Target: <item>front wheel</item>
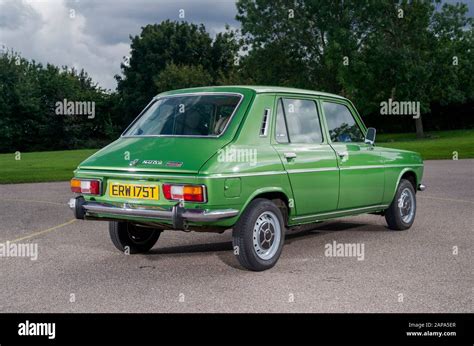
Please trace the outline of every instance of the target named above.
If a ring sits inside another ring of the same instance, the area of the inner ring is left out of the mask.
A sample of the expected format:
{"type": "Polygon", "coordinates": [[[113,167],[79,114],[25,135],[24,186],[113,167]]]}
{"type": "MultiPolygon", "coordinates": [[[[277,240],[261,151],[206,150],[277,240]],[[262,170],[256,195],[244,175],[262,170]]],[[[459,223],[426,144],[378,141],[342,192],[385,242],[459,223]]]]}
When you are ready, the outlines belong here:
{"type": "Polygon", "coordinates": [[[411,227],[414,221],[416,213],[416,197],[415,190],[410,180],[402,179],[399,184],[394,199],[385,213],[385,216],[389,229],[394,230],[405,230],[411,227]]]}
{"type": "Polygon", "coordinates": [[[282,214],[279,208],[272,202],[266,199],[254,199],[248,206],[237,222],[233,229],[233,244],[234,252],[241,265],[247,269],[254,271],[262,271],[270,268],[274,266],[280,256],[284,242],[285,230],[284,222],[282,214]]]}
{"type": "Polygon", "coordinates": [[[148,252],[156,243],[161,233],[161,230],[137,226],[128,222],[116,221],[111,221],[109,224],[109,231],[111,239],[116,248],[123,252],[131,254],[142,253],[148,252]]]}

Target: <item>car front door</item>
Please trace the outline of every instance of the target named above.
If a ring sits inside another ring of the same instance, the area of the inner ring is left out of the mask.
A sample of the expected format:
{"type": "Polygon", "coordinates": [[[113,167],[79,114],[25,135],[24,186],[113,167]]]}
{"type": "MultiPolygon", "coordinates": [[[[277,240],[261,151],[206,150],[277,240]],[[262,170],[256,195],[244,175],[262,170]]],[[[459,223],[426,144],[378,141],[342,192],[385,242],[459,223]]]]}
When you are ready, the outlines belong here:
{"type": "Polygon", "coordinates": [[[297,216],[310,216],[319,213],[336,210],[338,201],[339,181],[339,174],[335,152],[331,147],[323,134],[322,124],[316,101],[312,99],[285,97],[277,96],[276,101],[276,117],[274,134],[272,142],[289,176],[294,198],[294,202],[297,216]]]}
{"type": "Polygon", "coordinates": [[[321,101],[329,137],[330,144],[336,153],[340,170],[340,186],[338,208],[340,210],[359,208],[381,204],[383,196],[384,186],[384,171],[383,160],[379,151],[374,145],[364,143],[365,132],[365,128],[359,119],[353,106],[344,101],[324,99],[321,101]]]}

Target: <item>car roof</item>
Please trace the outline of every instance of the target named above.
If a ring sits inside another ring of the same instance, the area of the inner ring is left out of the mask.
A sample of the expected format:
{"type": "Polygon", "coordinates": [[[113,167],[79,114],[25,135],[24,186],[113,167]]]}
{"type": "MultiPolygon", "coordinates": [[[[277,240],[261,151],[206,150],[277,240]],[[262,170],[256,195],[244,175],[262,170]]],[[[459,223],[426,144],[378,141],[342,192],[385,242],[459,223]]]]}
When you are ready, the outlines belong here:
{"type": "Polygon", "coordinates": [[[268,86],[239,85],[228,85],[226,86],[215,86],[201,87],[181,89],[169,91],[162,93],[156,96],[166,96],[185,93],[213,92],[240,92],[245,90],[254,92],[258,94],[263,93],[280,93],[297,94],[317,96],[325,96],[347,100],[342,96],[334,94],[318,91],[303,89],[286,87],[268,86]]]}

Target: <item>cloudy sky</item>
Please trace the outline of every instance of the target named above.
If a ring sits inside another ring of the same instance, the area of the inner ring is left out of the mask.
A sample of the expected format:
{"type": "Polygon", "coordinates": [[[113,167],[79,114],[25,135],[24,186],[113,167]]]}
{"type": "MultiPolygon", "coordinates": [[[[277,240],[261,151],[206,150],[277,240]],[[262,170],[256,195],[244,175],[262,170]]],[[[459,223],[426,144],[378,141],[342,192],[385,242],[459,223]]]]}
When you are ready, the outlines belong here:
{"type": "MultiPolygon", "coordinates": [[[[106,88],[115,89],[114,75],[120,73],[120,64],[124,56],[128,55],[130,46],[129,35],[139,34],[142,26],[152,23],[158,23],[165,19],[180,20],[179,16],[180,10],[184,8],[185,20],[195,23],[204,23],[211,35],[223,30],[226,24],[238,29],[239,24],[235,19],[236,11],[235,0],[66,0],[0,0],[0,49],[3,46],[21,53],[23,57],[44,63],[48,62],[60,66],[66,65],[80,69],[84,68],[99,85],[106,88]]],[[[474,0],[462,0],[470,5],[470,15],[474,16],[474,0]]],[[[458,0],[446,0],[453,3],[458,0]]]]}
{"type": "Polygon", "coordinates": [[[196,23],[203,23],[211,34],[224,30],[226,23],[235,28],[239,25],[235,20],[236,9],[234,0],[101,0],[0,0],[0,44],[21,53],[24,57],[44,63],[48,62],[61,66],[66,65],[78,68],[84,68],[99,85],[112,89],[116,86],[114,75],[120,73],[120,64],[124,56],[128,55],[130,46],[129,35],[139,34],[142,26],[152,23],[158,23],[166,19],[179,20],[180,9],[184,9],[185,20],[196,23]]]}

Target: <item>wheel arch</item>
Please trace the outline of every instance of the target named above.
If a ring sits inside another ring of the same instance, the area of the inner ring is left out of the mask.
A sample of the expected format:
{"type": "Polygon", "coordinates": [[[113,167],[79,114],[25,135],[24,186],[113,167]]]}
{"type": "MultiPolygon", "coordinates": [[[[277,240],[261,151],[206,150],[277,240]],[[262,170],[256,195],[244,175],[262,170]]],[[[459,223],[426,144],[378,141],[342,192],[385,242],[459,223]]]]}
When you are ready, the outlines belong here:
{"type": "Polygon", "coordinates": [[[397,181],[393,191],[392,190],[391,198],[393,199],[394,197],[401,180],[403,179],[407,179],[411,182],[416,194],[418,181],[418,176],[415,170],[412,168],[406,167],[408,168],[401,169],[403,170],[399,173],[397,181]]]}
{"type": "Polygon", "coordinates": [[[247,200],[241,212],[242,213],[252,201],[258,198],[262,198],[267,199],[273,201],[282,212],[286,226],[288,225],[289,217],[292,213],[292,207],[290,207],[290,201],[292,197],[288,195],[288,193],[281,188],[277,187],[268,187],[262,188],[255,191],[247,200]]]}
{"type": "Polygon", "coordinates": [[[395,196],[397,190],[401,180],[407,178],[412,184],[416,193],[417,187],[419,177],[415,169],[408,167],[404,167],[398,174],[397,176],[393,176],[393,181],[390,179],[386,180],[386,184],[384,196],[384,203],[390,204],[395,196]],[[397,177],[396,180],[395,182],[395,177],[397,177]]]}
{"type": "Polygon", "coordinates": [[[398,180],[397,185],[398,186],[401,180],[404,179],[410,181],[416,193],[417,189],[417,180],[418,182],[417,176],[415,171],[410,169],[406,169],[405,171],[402,171],[401,175],[400,175],[398,180]]]}

